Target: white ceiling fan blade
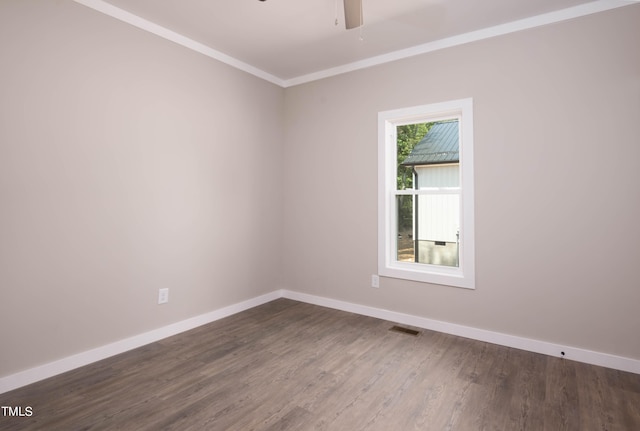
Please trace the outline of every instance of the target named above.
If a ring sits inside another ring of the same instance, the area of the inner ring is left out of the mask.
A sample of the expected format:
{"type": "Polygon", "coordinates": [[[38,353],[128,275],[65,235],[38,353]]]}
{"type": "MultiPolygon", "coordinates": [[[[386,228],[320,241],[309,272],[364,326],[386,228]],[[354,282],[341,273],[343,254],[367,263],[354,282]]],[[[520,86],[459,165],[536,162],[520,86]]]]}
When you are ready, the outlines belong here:
{"type": "Polygon", "coordinates": [[[346,29],[350,29],[359,27],[363,24],[362,5],[362,0],[344,0],[345,23],[346,29]]]}

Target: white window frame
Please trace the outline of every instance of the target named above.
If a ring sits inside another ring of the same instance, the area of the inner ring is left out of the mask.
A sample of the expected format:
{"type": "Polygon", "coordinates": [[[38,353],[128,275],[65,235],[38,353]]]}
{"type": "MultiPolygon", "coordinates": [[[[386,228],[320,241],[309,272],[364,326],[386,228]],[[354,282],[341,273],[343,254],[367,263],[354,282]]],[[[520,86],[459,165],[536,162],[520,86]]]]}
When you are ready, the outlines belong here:
{"type": "Polygon", "coordinates": [[[378,119],[378,274],[382,276],[466,288],[475,290],[474,197],[473,149],[473,98],[463,99],[380,112],[378,119]],[[397,126],[438,121],[458,118],[460,130],[459,136],[460,184],[460,234],[459,267],[455,267],[409,262],[397,261],[397,224],[396,197],[401,194],[423,194],[419,190],[401,191],[397,190],[397,126]]]}

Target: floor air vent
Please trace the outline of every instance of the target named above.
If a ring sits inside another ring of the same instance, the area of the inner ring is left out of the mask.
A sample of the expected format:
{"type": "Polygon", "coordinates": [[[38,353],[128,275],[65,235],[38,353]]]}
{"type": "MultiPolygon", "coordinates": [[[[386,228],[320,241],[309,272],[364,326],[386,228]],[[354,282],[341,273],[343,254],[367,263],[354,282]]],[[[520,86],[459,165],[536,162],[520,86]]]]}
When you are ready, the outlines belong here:
{"type": "Polygon", "coordinates": [[[397,332],[409,335],[416,336],[420,334],[420,331],[415,330],[399,326],[393,326],[388,330],[390,331],[397,332]]]}

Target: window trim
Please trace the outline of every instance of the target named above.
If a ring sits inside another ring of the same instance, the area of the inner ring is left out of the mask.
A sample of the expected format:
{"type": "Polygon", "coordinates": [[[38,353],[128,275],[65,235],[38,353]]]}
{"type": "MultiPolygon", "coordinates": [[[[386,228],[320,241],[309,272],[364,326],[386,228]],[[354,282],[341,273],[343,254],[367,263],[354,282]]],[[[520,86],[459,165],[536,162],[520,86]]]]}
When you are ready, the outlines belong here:
{"type": "Polygon", "coordinates": [[[473,142],[473,98],[462,99],[379,112],[378,117],[378,274],[382,276],[471,289],[475,289],[474,197],[473,142]],[[395,207],[395,197],[400,193],[396,190],[397,160],[396,138],[397,127],[402,125],[443,120],[452,118],[459,118],[460,186],[460,266],[456,268],[431,264],[397,261],[396,254],[397,243],[395,239],[397,222],[395,207]]]}

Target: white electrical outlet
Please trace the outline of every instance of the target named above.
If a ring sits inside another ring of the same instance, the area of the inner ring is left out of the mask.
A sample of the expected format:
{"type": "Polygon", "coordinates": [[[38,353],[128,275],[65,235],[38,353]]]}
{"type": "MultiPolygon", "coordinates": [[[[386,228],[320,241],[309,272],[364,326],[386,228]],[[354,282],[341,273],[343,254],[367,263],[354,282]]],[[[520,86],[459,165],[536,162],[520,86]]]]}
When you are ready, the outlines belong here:
{"type": "Polygon", "coordinates": [[[158,304],[163,304],[168,302],[169,298],[169,289],[167,288],[161,288],[160,290],[159,288],[158,299],[158,304]]]}
{"type": "Polygon", "coordinates": [[[371,287],[375,288],[379,288],[379,276],[375,274],[374,273],[371,277],[371,287]]]}

